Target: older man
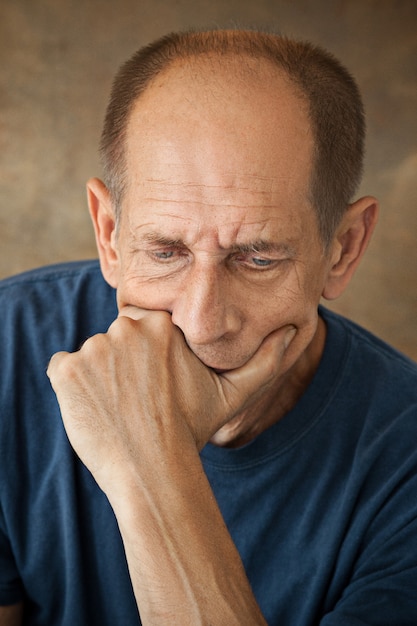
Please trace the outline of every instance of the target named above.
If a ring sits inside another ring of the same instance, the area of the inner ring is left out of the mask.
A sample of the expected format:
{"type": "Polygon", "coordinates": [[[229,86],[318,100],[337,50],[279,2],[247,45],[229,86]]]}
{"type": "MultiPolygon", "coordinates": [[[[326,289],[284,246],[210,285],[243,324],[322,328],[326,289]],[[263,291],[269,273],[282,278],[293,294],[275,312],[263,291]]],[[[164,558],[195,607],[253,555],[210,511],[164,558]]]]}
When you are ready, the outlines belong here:
{"type": "Polygon", "coordinates": [[[377,201],[371,197],[352,199],[362,169],[363,111],[356,85],[344,68],[328,54],[312,46],[257,32],[217,31],[171,35],[138,52],[120,71],[114,85],[102,137],[105,182],[90,180],[87,188],[102,272],[92,262],[51,268],[6,281],[2,287],[2,327],[6,333],[2,419],[0,624],[166,624],[348,626],[355,624],[402,625],[417,623],[417,445],[417,367],[363,330],[319,307],[320,298],[335,299],[345,290],[365,250],[377,219],[377,201]],[[56,352],[48,371],[63,417],[43,371],[51,354],[56,352]]]}

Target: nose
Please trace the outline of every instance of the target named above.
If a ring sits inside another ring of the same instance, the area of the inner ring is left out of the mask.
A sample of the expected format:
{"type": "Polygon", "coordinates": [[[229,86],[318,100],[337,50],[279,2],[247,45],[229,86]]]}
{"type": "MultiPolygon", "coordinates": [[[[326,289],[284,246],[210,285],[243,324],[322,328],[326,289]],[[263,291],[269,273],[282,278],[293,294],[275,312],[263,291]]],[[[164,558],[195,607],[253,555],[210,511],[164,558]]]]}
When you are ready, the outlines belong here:
{"type": "Polygon", "coordinates": [[[223,267],[193,267],[187,274],[181,290],[176,295],[172,311],[172,322],[182,330],[188,343],[195,346],[203,346],[211,344],[224,337],[230,338],[241,330],[242,323],[242,314],[239,307],[239,303],[235,297],[232,288],[232,277],[228,276],[227,270],[223,267]]]}

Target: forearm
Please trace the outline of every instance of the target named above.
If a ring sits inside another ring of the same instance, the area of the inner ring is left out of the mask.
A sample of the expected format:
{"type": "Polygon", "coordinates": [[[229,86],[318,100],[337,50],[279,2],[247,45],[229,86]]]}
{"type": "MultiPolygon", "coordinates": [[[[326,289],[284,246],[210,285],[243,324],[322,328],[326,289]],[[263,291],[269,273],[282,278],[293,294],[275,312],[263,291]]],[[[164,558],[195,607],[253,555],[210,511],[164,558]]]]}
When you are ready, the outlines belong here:
{"type": "Polygon", "coordinates": [[[123,539],[132,582],[143,625],[197,625],[201,624],[237,626],[266,625],[253,595],[238,553],[228,532],[196,452],[176,460],[174,468],[172,463],[153,469],[153,480],[131,482],[132,493],[112,501],[123,539]]]}

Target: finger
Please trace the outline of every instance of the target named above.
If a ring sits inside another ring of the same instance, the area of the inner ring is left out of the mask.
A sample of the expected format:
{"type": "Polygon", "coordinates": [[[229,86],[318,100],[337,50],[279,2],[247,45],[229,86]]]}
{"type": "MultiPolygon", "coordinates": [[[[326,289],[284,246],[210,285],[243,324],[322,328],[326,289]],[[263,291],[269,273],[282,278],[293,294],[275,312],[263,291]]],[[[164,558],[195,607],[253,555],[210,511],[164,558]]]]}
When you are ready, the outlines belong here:
{"type": "Polygon", "coordinates": [[[51,379],[55,374],[61,362],[67,357],[69,353],[64,351],[63,351],[55,353],[51,358],[46,372],[46,373],[49,379],[51,380],[51,379]]]}
{"type": "Polygon", "coordinates": [[[134,320],[140,320],[151,312],[149,309],[145,309],[133,306],[134,305],[126,305],[119,310],[118,317],[127,317],[134,320]]]}
{"type": "Polygon", "coordinates": [[[287,349],[294,337],[297,331],[293,326],[288,326],[273,333],[266,338],[252,358],[244,365],[240,368],[226,372],[218,377],[221,379],[226,399],[231,407],[240,408],[245,401],[274,379],[279,372],[282,360],[287,349]]]}

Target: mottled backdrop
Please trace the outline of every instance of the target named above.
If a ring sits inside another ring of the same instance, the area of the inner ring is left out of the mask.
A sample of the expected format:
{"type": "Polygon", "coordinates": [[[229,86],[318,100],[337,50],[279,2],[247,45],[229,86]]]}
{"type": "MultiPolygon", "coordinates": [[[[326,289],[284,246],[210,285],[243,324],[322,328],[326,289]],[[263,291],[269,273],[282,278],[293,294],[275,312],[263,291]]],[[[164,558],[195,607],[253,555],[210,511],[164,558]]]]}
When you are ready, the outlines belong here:
{"type": "Polygon", "coordinates": [[[87,214],[84,187],[88,176],[100,174],[96,148],[107,95],[115,69],[139,46],[168,31],[192,26],[271,25],[287,34],[314,40],[334,52],[354,73],[362,89],[368,114],[367,169],[361,192],[378,195],[382,205],[380,224],[366,259],[348,292],[333,306],[363,324],[413,357],[417,357],[417,2],[413,0],[156,0],[0,0],[0,277],[43,264],[95,256],[93,237],[87,214]]]}

